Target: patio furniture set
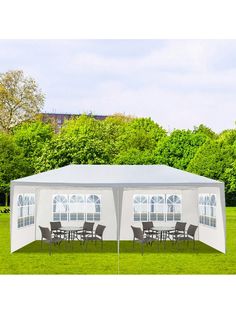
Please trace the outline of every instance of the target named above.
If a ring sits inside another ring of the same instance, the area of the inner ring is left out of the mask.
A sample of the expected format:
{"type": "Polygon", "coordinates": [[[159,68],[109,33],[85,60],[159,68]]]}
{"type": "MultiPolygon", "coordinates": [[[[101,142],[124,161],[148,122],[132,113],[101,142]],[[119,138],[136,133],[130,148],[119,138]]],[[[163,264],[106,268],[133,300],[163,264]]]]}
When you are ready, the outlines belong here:
{"type": "Polygon", "coordinates": [[[186,232],[186,228],[187,222],[176,222],[175,227],[165,226],[155,226],[151,220],[147,222],[142,222],[142,226],[143,228],[131,226],[133,233],[133,249],[134,247],[134,243],[137,242],[141,244],[141,252],[143,256],[144,244],[150,244],[150,245],[154,242],[158,242],[158,249],[161,242],[165,245],[167,239],[171,240],[173,244],[177,244],[180,241],[186,241],[188,245],[191,240],[193,243],[193,249],[195,249],[195,236],[198,226],[190,224],[186,232]]]}
{"type": "Polygon", "coordinates": [[[101,243],[101,250],[103,247],[103,233],[106,227],[106,226],[98,224],[94,231],[94,222],[87,222],[85,221],[82,227],[72,226],[62,226],[60,222],[50,222],[50,226],[51,228],[39,226],[41,233],[41,249],[44,242],[49,244],[49,253],[51,256],[52,250],[52,244],[56,244],[60,245],[62,241],[70,242],[72,244],[75,239],[81,241],[81,244],[85,244],[85,249],[87,249],[88,242],[91,241],[95,242],[100,241],[101,243]]]}

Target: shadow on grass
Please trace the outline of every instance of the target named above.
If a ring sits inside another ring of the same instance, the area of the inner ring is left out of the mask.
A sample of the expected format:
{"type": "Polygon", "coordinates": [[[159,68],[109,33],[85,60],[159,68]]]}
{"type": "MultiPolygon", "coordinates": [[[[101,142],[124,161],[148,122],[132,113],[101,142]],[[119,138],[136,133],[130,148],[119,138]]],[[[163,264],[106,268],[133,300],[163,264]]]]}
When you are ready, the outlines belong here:
{"type": "MultiPolygon", "coordinates": [[[[171,241],[166,241],[166,243],[162,242],[153,242],[152,245],[148,244],[144,244],[144,250],[143,248],[144,254],[152,253],[151,254],[155,253],[158,254],[165,254],[167,253],[176,254],[182,253],[187,254],[199,254],[197,253],[206,254],[217,254],[215,253],[221,254],[223,254],[209,246],[199,241],[195,241],[195,248],[193,248],[193,243],[191,242],[188,244],[183,242],[177,244],[171,241]]],[[[133,242],[131,241],[121,241],[120,244],[120,253],[126,253],[130,254],[135,253],[133,254],[141,253],[141,246],[139,243],[135,243],[134,248],[133,247],[133,242]]]]}
{"type": "MultiPolygon", "coordinates": [[[[79,241],[73,241],[73,243],[72,243],[64,241],[59,245],[52,245],[52,255],[53,253],[62,254],[72,254],[70,253],[76,254],[103,253],[117,253],[117,242],[115,241],[104,241],[103,246],[103,248],[101,248],[101,243],[97,243],[91,242],[88,243],[87,247],[79,241]]],[[[49,246],[47,243],[43,243],[42,249],[41,246],[41,241],[35,241],[13,253],[15,254],[36,253],[44,254],[49,254],[49,246]]]]}

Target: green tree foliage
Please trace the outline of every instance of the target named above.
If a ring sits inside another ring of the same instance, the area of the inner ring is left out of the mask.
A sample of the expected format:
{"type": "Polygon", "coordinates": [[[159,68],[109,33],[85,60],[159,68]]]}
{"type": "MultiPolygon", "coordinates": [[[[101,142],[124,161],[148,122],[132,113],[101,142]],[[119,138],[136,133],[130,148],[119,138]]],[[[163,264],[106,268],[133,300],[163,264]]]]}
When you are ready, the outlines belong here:
{"type": "Polygon", "coordinates": [[[211,178],[224,181],[226,186],[226,196],[228,205],[236,202],[236,130],[226,130],[218,135],[206,126],[202,125],[195,127],[193,131],[187,130],[174,130],[169,136],[165,130],[149,118],[136,118],[120,114],[116,114],[101,121],[85,115],[66,121],[59,133],[55,133],[52,125],[37,120],[23,123],[13,128],[12,135],[5,133],[1,133],[0,154],[1,171],[0,178],[1,191],[8,191],[10,180],[33,173],[44,171],[74,163],[79,164],[165,164],[211,178]]]}
{"type": "Polygon", "coordinates": [[[225,182],[226,193],[227,203],[231,204],[234,199],[236,200],[235,196],[236,190],[235,179],[236,171],[235,173],[236,145],[236,130],[227,130],[220,134],[217,139],[210,139],[203,144],[199,149],[194,157],[191,161],[187,169],[188,171],[211,178],[225,182]]]}
{"type": "Polygon", "coordinates": [[[49,143],[53,136],[53,126],[49,123],[44,123],[39,120],[31,122],[25,122],[14,128],[13,132],[14,134],[15,143],[23,150],[23,154],[26,160],[30,165],[31,173],[34,173],[36,169],[35,170],[36,159],[41,156],[42,150],[46,143],[49,143]]]}
{"type": "Polygon", "coordinates": [[[187,130],[174,130],[168,137],[164,138],[164,140],[160,142],[155,152],[156,156],[156,163],[164,164],[184,170],[188,167],[188,165],[193,158],[199,147],[203,145],[205,141],[209,138],[207,134],[197,129],[193,131],[187,130]]]}
{"type": "Polygon", "coordinates": [[[211,139],[216,139],[218,137],[216,133],[206,126],[202,124],[201,124],[197,127],[196,125],[194,128],[193,133],[196,134],[201,134],[206,136],[211,139]]]}
{"type": "Polygon", "coordinates": [[[92,117],[83,115],[78,118],[67,121],[59,134],[55,135],[51,141],[45,144],[41,152],[41,156],[37,158],[36,167],[37,171],[42,171],[67,165],[71,163],[82,164],[105,164],[109,163],[109,153],[103,140],[102,137],[103,132],[100,121],[96,120],[92,117]]]}
{"type": "Polygon", "coordinates": [[[29,166],[27,162],[24,158],[23,151],[22,149],[18,147],[14,141],[13,136],[2,132],[0,132],[0,192],[8,194],[10,186],[10,181],[22,177],[29,175],[29,166]]]}
{"type": "Polygon", "coordinates": [[[34,119],[37,113],[39,113],[43,106],[44,100],[44,96],[35,81],[35,80],[30,77],[25,77],[22,71],[8,71],[8,72],[0,74],[0,128],[8,132],[14,127],[22,122],[34,119]]]}
{"type": "Polygon", "coordinates": [[[119,164],[150,164],[154,163],[155,157],[154,152],[158,145],[166,136],[166,131],[152,120],[149,118],[135,118],[128,122],[120,135],[117,139],[117,145],[118,153],[114,160],[114,163],[119,164]]]}

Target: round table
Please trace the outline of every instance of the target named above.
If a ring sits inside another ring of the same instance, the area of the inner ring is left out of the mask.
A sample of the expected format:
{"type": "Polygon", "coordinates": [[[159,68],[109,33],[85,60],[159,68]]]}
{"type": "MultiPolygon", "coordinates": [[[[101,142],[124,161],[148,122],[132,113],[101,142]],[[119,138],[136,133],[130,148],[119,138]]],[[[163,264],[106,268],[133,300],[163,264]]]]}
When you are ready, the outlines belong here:
{"type": "Polygon", "coordinates": [[[63,231],[68,234],[68,238],[67,239],[68,241],[73,240],[74,240],[76,232],[79,231],[83,230],[83,228],[82,227],[74,226],[65,226],[58,229],[62,231],[63,231]]]}
{"type": "Polygon", "coordinates": [[[171,226],[156,226],[151,229],[160,233],[160,240],[166,240],[167,236],[170,239],[168,236],[169,231],[171,231],[175,230],[175,227],[171,226]]]}

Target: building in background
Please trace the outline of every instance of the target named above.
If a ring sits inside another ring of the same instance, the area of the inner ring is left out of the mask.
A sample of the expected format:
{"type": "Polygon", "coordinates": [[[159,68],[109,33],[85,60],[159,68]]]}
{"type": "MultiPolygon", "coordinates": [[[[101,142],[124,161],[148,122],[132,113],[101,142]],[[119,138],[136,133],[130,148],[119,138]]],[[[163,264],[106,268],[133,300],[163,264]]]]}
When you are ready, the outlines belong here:
{"type": "MultiPolygon", "coordinates": [[[[72,118],[78,117],[82,115],[81,114],[77,114],[59,113],[42,113],[42,121],[46,122],[50,120],[55,123],[56,127],[56,131],[59,131],[63,124],[65,120],[69,120],[72,118]]],[[[98,115],[88,114],[88,116],[92,116],[94,118],[98,120],[103,120],[108,116],[104,115],[98,115]]]]}

